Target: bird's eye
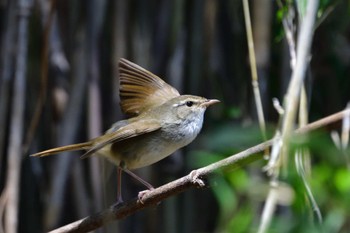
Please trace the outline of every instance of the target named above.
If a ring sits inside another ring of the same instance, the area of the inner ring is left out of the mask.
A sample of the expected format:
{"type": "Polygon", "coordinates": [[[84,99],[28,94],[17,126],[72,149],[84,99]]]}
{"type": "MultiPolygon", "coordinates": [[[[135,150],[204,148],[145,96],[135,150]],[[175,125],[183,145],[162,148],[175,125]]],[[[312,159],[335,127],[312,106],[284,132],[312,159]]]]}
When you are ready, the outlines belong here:
{"type": "Polygon", "coordinates": [[[187,101],[186,104],[186,106],[191,107],[193,105],[193,101],[187,101]]]}

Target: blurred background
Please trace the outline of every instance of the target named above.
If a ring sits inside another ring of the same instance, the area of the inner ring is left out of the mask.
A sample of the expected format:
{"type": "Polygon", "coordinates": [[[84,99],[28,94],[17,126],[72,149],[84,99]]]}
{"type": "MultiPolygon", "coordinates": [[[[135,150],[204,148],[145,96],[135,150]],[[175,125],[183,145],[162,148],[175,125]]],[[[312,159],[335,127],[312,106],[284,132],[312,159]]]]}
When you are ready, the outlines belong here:
{"type": "MultiPolygon", "coordinates": [[[[100,135],[115,122],[124,118],[119,107],[118,58],[126,58],[153,72],[184,94],[198,95],[222,100],[220,104],[208,109],[202,132],[193,143],[158,163],[135,172],[156,187],[186,175],[192,170],[214,162],[262,142],[263,138],[259,128],[254,100],[242,1],[232,0],[150,0],[89,0],[85,1],[49,0],[0,0],[0,218],[0,232],[42,232],[54,229],[102,210],[115,202],[117,185],[115,167],[103,159],[94,157],[80,161],[81,152],[68,153],[42,158],[31,158],[30,154],[50,148],[84,141],[100,135]]],[[[269,187],[269,180],[262,169],[266,162],[261,160],[209,178],[209,188],[188,191],[129,217],[106,226],[96,232],[256,232],[261,220],[261,214],[269,187]]],[[[332,130],[340,131],[343,125],[339,122],[314,133],[301,143],[309,148],[311,161],[307,176],[313,194],[322,215],[322,221],[320,225],[305,194],[306,189],[293,164],[289,164],[289,173],[281,177],[284,188],[270,227],[270,232],[319,232],[320,227],[326,232],[350,232],[350,175],[349,150],[339,151],[329,135],[332,130]]],[[[350,97],[350,2],[345,0],[322,0],[319,7],[310,61],[305,81],[310,122],[344,109],[350,97]]],[[[249,0],[260,91],[269,139],[278,125],[279,116],[272,103],[274,96],[282,103],[291,75],[291,57],[282,22],[287,16],[296,36],[298,29],[298,11],[295,4],[303,4],[308,1],[285,1],[249,0]]],[[[144,187],[125,174],[123,180],[123,200],[133,199],[144,187]]]]}

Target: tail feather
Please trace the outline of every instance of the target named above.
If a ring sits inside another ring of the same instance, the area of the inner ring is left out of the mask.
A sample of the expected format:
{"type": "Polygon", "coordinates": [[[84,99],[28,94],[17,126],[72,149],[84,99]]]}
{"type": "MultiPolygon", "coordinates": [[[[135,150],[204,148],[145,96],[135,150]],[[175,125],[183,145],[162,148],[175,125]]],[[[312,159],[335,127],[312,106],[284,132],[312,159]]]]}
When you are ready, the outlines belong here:
{"type": "Polygon", "coordinates": [[[33,154],[30,156],[37,157],[42,157],[67,151],[87,150],[92,146],[92,143],[90,142],[85,142],[83,143],[73,144],[65,146],[49,149],[44,151],[33,154]]]}

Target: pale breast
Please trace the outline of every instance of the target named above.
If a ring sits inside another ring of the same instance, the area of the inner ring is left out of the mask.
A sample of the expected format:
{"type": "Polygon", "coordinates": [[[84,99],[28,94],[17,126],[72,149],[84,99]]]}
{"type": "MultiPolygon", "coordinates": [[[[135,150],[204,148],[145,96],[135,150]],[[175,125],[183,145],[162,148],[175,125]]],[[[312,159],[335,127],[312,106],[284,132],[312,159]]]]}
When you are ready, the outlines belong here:
{"type": "Polygon", "coordinates": [[[175,124],[173,123],[164,125],[161,130],[145,134],[112,144],[100,150],[99,153],[114,163],[119,165],[122,160],[128,169],[135,169],[147,166],[157,162],[172,154],[177,150],[191,143],[196,137],[202,128],[203,118],[199,117],[195,122],[191,121],[183,121],[179,124],[175,124]]]}

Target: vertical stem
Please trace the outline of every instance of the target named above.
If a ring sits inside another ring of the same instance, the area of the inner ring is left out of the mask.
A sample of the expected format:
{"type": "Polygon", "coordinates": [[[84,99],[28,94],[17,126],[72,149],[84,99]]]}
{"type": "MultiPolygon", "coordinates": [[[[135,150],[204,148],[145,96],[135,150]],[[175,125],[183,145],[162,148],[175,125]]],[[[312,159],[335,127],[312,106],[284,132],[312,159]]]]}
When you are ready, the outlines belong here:
{"type": "MultiPolygon", "coordinates": [[[[82,107],[84,102],[84,96],[86,88],[86,73],[87,67],[85,57],[86,59],[86,39],[85,41],[86,35],[81,29],[77,34],[76,40],[81,42],[80,46],[76,47],[74,51],[73,66],[72,64],[73,69],[72,78],[73,76],[70,98],[68,105],[67,105],[63,121],[61,125],[62,130],[59,136],[59,145],[66,145],[72,143],[75,138],[81,122],[82,107]]],[[[63,208],[64,194],[65,188],[68,181],[68,177],[73,165],[74,157],[68,156],[63,156],[72,152],[65,152],[59,157],[57,159],[56,166],[52,170],[53,174],[60,174],[55,176],[51,185],[52,194],[49,201],[50,205],[48,205],[45,215],[45,221],[46,227],[50,228],[56,225],[63,208]]]]}
{"type": "MultiPolygon", "coordinates": [[[[3,17],[7,23],[5,25],[4,34],[2,38],[1,50],[0,79],[0,126],[6,126],[8,121],[9,98],[10,94],[10,86],[12,75],[11,71],[13,66],[14,58],[13,49],[14,45],[13,42],[15,37],[16,25],[16,7],[15,9],[16,2],[10,1],[9,0],[8,5],[6,12],[6,16],[3,17]]],[[[1,164],[4,160],[4,156],[3,152],[5,147],[7,127],[2,127],[2,129],[0,130],[0,167],[4,167],[1,164]]],[[[1,176],[0,180],[3,180],[1,176]]]]}
{"type": "Polygon", "coordinates": [[[267,231],[271,221],[272,220],[272,216],[275,211],[277,202],[278,194],[279,196],[278,188],[278,184],[276,181],[272,181],[271,180],[269,193],[266,202],[265,200],[265,205],[263,211],[261,219],[261,222],[259,226],[258,233],[263,233],[267,231]]]}
{"type": "Polygon", "coordinates": [[[51,28],[54,17],[54,12],[56,4],[56,0],[50,0],[50,9],[49,14],[47,19],[44,23],[43,42],[43,48],[41,56],[41,74],[40,72],[41,77],[40,90],[37,103],[36,104],[33,116],[31,121],[29,125],[26,137],[24,144],[24,152],[27,152],[32,141],[37,127],[40,121],[42,110],[46,101],[47,84],[49,65],[49,40],[51,32],[51,28]]]}
{"type": "MultiPolygon", "coordinates": [[[[297,107],[302,87],[306,69],[309,63],[308,61],[314,29],[315,18],[318,6],[318,0],[308,0],[307,11],[303,20],[300,25],[300,32],[298,36],[297,50],[296,55],[296,60],[291,79],[287,92],[285,113],[282,124],[282,154],[280,151],[278,159],[275,164],[271,166],[274,170],[272,178],[271,178],[273,182],[277,178],[280,171],[281,161],[286,161],[288,149],[289,138],[292,132],[295,121],[297,107]]],[[[259,233],[266,232],[272,219],[276,203],[277,196],[275,195],[276,187],[271,185],[266,203],[263,210],[263,216],[259,228],[259,233]]],[[[273,145],[274,148],[280,145],[273,145]]],[[[277,187],[278,183],[276,183],[277,187]]]]}
{"type": "MultiPolygon", "coordinates": [[[[302,85],[304,78],[305,71],[309,62],[308,62],[311,45],[311,43],[313,36],[315,19],[318,6],[318,0],[308,0],[307,12],[301,26],[297,44],[297,58],[294,71],[293,71],[291,81],[287,91],[286,103],[286,110],[283,121],[282,130],[282,135],[284,146],[284,148],[288,148],[288,142],[289,136],[293,128],[295,120],[297,107],[300,93],[302,85]]],[[[284,150],[288,152],[288,149],[284,150]]]]}
{"type": "Polygon", "coordinates": [[[263,138],[263,140],[266,140],[266,129],[264,116],[259,87],[259,86],[256,63],[254,48],[254,43],[251,24],[249,8],[248,0],[243,0],[243,8],[244,12],[246,29],[248,46],[249,56],[251,69],[252,81],[253,90],[254,94],[258,117],[259,124],[263,138]]]}
{"type": "MultiPolygon", "coordinates": [[[[102,30],[102,24],[104,16],[106,1],[95,1],[88,1],[87,7],[88,15],[92,15],[87,19],[87,25],[90,25],[87,30],[88,42],[87,50],[88,70],[88,77],[89,81],[88,90],[88,117],[89,131],[88,133],[90,138],[94,138],[101,135],[102,129],[101,102],[101,96],[99,86],[99,66],[98,57],[99,53],[98,48],[98,40],[102,30]]],[[[102,209],[102,189],[103,187],[100,181],[100,176],[102,169],[102,164],[100,158],[92,157],[90,163],[91,181],[94,201],[96,209],[102,209]]]]}
{"type": "Polygon", "coordinates": [[[18,4],[19,6],[17,44],[17,52],[16,65],[13,94],[13,100],[11,117],[9,141],[8,158],[8,170],[6,183],[7,201],[5,219],[5,232],[10,233],[16,233],[18,225],[19,203],[19,193],[21,169],[22,148],[23,132],[23,128],[25,101],[26,77],[26,66],[28,34],[28,17],[30,13],[30,9],[31,1],[25,0],[19,0],[18,4]]]}

